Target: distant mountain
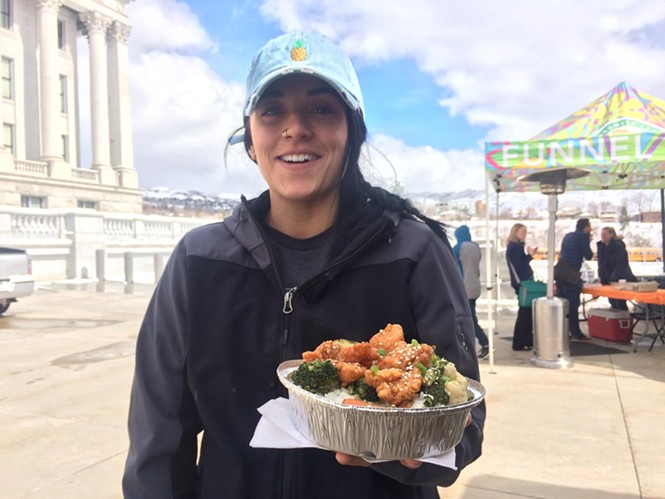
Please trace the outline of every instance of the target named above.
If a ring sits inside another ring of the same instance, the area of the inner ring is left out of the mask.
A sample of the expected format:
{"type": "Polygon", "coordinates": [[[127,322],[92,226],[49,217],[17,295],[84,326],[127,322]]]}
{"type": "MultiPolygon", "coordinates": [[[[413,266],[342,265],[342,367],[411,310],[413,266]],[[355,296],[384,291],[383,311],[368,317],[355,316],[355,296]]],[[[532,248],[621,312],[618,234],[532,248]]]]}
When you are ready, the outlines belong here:
{"type": "Polygon", "coordinates": [[[484,200],[485,196],[485,192],[482,190],[476,190],[468,189],[464,191],[440,193],[433,193],[429,192],[413,194],[413,193],[406,194],[406,197],[413,200],[424,199],[429,199],[441,203],[446,203],[452,201],[470,200],[468,201],[484,200]]]}
{"type": "Polygon", "coordinates": [[[240,196],[233,194],[219,194],[213,195],[194,190],[177,190],[160,186],[144,190],[143,195],[143,209],[145,213],[170,214],[199,217],[206,216],[217,218],[221,218],[227,215],[239,204],[240,196]]]}
{"type": "MultiPolygon", "coordinates": [[[[240,195],[235,193],[210,194],[192,190],[180,190],[159,186],[144,190],[143,196],[144,212],[185,214],[189,216],[204,216],[221,217],[231,212],[239,203],[240,195]]],[[[635,190],[633,191],[591,191],[587,192],[577,191],[566,192],[557,197],[559,212],[588,215],[619,211],[624,205],[629,215],[660,210],[659,190],[635,190]]],[[[486,203],[485,190],[467,189],[462,191],[440,192],[402,193],[416,206],[427,208],[434,206],[447,210],[461,210],[474,214],[478,201],[486,203]]],[[[538,218],[547,217],[548,197],[538,192],[526,192],[524,193],[503,193],[499,195],[499,212],[505,214],[515,214],[527,212],[537,214],[538,218]]],[[[491,191],[489,202],[489,210],[492,214],[496,208],[496,195],[491,191]]]]}

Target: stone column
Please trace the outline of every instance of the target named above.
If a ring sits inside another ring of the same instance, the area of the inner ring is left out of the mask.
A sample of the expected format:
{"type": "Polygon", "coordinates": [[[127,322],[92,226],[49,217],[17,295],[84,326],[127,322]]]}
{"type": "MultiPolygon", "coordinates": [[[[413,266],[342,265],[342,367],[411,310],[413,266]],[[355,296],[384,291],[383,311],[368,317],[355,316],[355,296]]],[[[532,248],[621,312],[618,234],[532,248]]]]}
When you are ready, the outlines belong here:
{"type": "Polygon", "coordinates": [[[49,162],[62,161],[62,150],[58,128],[60,112],[59,101],[59,74],[58,69],[57,24],[58,12],[61,4],[61,0],[36,0],[38,37],[39,41],[39,76],[41,123],[41,159],[49,162]]]}
{"type": "Polygon", "coordinates": [[[133,151],[129,73],[128,40],[132,27],[115,20],[111,25],[107,34],[108,52],[109,121],[110,125],[110,157],[111,163],[120,178],[120,185],[124,187],[138,187],[138,179],[133,162],[133,151]]]}
{"type": "Polygon", "coordinates": [[[110,144],[109,121],[108,87],[106,45],[106,31],[111,23],[110,19],[96,11],[88,11],[80,14],[80,18],[84,25],[89,44],[90,60],[91,127],[92,135],[92,167],[100,170],[100,180],[102,184],[109,185],[116,184],[114,171],[110,168],[110,144]]]}

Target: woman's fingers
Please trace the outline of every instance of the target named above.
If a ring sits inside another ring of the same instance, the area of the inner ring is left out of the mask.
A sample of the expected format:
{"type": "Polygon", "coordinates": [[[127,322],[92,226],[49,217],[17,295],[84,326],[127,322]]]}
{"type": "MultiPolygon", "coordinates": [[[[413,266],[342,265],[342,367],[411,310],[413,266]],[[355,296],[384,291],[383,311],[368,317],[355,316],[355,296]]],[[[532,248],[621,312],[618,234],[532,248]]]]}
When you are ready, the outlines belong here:
{"type": "Polygon", "coordinates": [[[369,467],[370,463],[359,457],[346,454],[345,453],[337,452],[335,455],[336,459],[339,463],[343,465],[352,466],[369,467]]]}
{"type": "MultiPolygon", "coordinates": [[[[338,451],[335,455],[336,460],[342,465],[353,466],[368,467],[372,464],[359,457],[339,452],[338,451]]],[[[408,459],[399,461],[404,466],[410,469],[415,469],[419,468],[422,464],[422,462],[417,460],[408,459]]]]}
{"type": "Polygon", "coordinates": [[[400,460],[400,463],[404,466],[410,469],[415,469],[419,468],[422,464],[422,462],[417,460],[408,459],[406,460],[400,460]]]}

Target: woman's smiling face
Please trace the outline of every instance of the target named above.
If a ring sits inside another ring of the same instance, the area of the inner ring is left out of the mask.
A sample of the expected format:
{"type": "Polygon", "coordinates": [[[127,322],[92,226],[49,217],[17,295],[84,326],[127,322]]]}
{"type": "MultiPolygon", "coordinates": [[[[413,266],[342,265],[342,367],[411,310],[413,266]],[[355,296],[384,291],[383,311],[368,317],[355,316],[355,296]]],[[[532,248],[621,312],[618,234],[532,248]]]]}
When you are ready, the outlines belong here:
{"type": "Polygon", "coordinates": [[[249,126],[252,142],[249,152],[251,157],[258,165],[270,189],[271,203],[294,203],[315,205],[336,200],[344,164],[348,135],[346,108],[338,94],[331,86],[319,79],[310,75],[294,74],[279,79],[266,89],[249,118],[249,126]]]}

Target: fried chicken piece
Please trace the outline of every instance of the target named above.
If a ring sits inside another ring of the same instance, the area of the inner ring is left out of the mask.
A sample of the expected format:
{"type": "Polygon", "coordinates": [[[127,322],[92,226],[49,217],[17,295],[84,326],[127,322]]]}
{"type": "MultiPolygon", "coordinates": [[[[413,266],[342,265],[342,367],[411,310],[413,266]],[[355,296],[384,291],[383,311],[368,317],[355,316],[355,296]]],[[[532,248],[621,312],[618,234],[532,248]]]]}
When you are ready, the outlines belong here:
{"type": "Polygon", "coordinates": [[[370,369],[366,371],[365,375],[365,379],[368,384],[373,387],[376,388],[383,383],[388,383],[393,382],[399,380],[402,376],[403,372],[399,369],[386,369],[380,370],[376,373],[370,369]]]}
{"type": "Polygon", "coordinates": [[[343,387],[350,385],[364,376],[367,370],[367,368],[361,364],[352,362],[334,361],[333,362],[337,370],[343,387]]]}
{"type": "Polygon", "coordinates": [[[369,342],[372,347],[381,348],[387,352],[394,348],[404,344],[404,335],[402,327],[398,324],[388,324],[385,328],[380,330],[380,331],[370,338],[369,342]]]}
{"type": "Polygon", "coordinates": [[[419,369],[413,369],[406,371],[394,368],[380,370],[377,374],[370,370],[365,373],[365,379],[368,384],[376,389],[379,398],[389,404],[400,407],[409,407],[418,394],[422,385],[422,375],[419,369]]]}
{"type": "Polygon", "coordinates": [[[404,343],[404,345],[399,346],[391,350],[384,356],[379,358],[376,365],[381,369],[386,369],[395,368],[405,370],[417,363],[421,363],[427,367],[430,365],[434,350],[429,344],[422,344],[414,345],[404,343]]]}
{"type": "Polygon", "coordinates": [[[322,343],[313,351],[309,351],[303,352],[302,357],[304,362],[310,362],[314,360],[321,359],[319,360],[337,359],[342,346],[337,342],[329,340],[322,343]]]}
{"type": "Polygon", "coordinates": [[[345,362],[359,363],[366,367],[370,367],[373,363],[373,362],[379,358],[379,349],[371,346],[369,342],[359,342],[357,343],[344,344],[341,348],[338,355],[338,360],[345,362]]]}

